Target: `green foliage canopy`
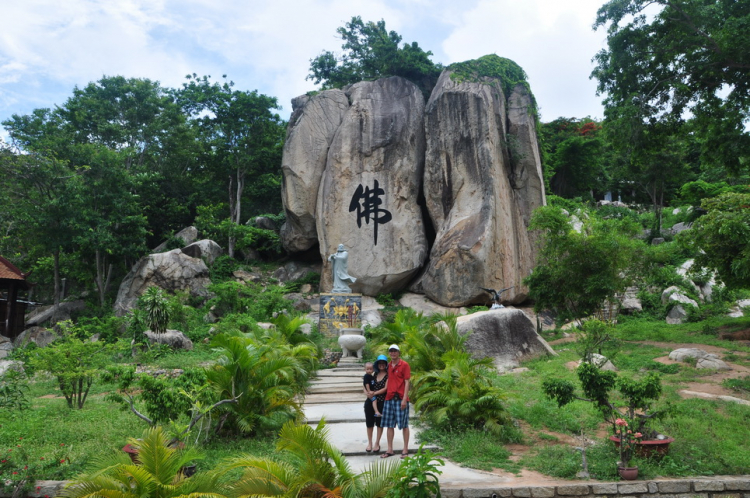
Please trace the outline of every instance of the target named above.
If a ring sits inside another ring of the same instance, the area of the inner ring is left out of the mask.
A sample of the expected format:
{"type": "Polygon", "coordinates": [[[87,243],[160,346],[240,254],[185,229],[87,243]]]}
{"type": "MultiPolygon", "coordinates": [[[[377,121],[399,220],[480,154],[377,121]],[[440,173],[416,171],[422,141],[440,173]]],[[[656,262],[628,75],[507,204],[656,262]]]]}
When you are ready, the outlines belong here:
{"type": "Polygon", "coordinates": [[[582,220],[581,232],[574,230],[569,217],[562,209],[554,206],[547,206],[536,209],[529,228],[540,231],[540,248],[538,262],[531,275],[523,281],[529,288],[529,295],[535,302],[535,310],[554,309],[560,320],[578,319],[595,314],[607,301],[613,302],[616,294],[623,291],[632,277],[632,264],[636,259],[637,242],[630,238],[640,229],[632,220],[598,220],[583,212],[576,213],[582,220]]]}
{"type": "Polygon", "coordinates": [[[343,26],[336,30],[345,43],[341,46],[344,51],[339,58],[331,51],[326,51],[310,61],[310,73],[307,78],[317,84],[322,84],[323,89],[338,88],[365,80],[371,80],[391,76],[401,76],[417,84],[427,97],[430,93],[442,69],[441,65],[433,63],[430,59],[432,52],[422,50],[416,42],[399,47],[402,37],[394,31],[387,31],[385,21],[371,22],[364,22],[360,16],[355,16],[343,26]]]}
{"type": "Polygon", "coordinates": [[[605,114],[608,118],[633,124],[669,126],[683,122],[689,115],[693,131],[700,137],[702,158],[707,163],[719,164],[732,171],[746,168],[750,150],[750,134],[747,127],[750,105],[750,39],[747,35],[750,25],[750,4],[744,1],[724,0],[709,2],[698,0],[610,0],[599,9],[594,28],[606,26],[608,47],[595,55],[597,66],[591,75],[599,79],[598,92],[605,94],[605,114]]]}
{"type": "Polygon", "coordinates": [[[708,268],[716,271],[723,282],[730,288],[744,288],[750,286],[750,193],[733,193],[729,192],[714,198],[703,199],[702,208],[708,212],[695,222],[692,229],[680,234],[681,240],[696,251],[695,269],[708,268]]]}

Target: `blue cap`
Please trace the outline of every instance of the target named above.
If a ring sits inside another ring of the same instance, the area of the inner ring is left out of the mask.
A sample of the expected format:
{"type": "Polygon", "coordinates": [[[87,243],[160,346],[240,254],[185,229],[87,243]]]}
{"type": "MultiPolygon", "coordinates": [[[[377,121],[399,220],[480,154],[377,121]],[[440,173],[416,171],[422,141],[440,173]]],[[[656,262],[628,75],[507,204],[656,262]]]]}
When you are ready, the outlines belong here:
{"type": "Polygon", "coordinates": [[[388,363],[388,357],[385,355],[382,354],[378,356],[375,362],[376,363],[380,361],[386,361],[384,362],[388,363]]]}

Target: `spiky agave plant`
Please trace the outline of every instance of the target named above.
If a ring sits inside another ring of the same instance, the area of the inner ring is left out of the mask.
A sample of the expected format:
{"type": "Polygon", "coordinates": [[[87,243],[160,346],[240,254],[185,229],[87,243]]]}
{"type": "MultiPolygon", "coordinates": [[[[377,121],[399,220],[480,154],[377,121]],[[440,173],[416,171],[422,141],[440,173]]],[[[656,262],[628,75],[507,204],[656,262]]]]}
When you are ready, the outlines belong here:
{"type": "Polygon", "coordinates": [[[193,449],[177,449],[169,446],[169,439],[160,426],[148,428],[143,434],[142,439],[130,439],[129,443],[138,451],[138,463],[134,463],[124,452],[118,451],[95,461],[92,465],[92,470],[75,478],[58,495],[65,498],[91,498],[95,497],[112,498],[226,498],[222,491],[223,485],[217,472],[199,472],[189,477],[184,476],[182,468],[201,456],[193,449]]]}

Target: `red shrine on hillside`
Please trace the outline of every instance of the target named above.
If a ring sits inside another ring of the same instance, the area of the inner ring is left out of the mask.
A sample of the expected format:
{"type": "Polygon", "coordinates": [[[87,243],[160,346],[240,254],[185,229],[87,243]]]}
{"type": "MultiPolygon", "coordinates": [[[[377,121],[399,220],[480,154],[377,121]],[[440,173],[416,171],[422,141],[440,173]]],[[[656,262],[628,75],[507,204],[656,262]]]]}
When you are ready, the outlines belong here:
{"type": "Polygon", "coordinates": [[[27,302],[18,300],[19,291],[27,291],[34,285],[26,281],[26,277],[31,273],[23,273],[16,267],[6,259],[0,256],[0,334],[13,339],[21,333],[24,329],[24,319],[27,302]]]}

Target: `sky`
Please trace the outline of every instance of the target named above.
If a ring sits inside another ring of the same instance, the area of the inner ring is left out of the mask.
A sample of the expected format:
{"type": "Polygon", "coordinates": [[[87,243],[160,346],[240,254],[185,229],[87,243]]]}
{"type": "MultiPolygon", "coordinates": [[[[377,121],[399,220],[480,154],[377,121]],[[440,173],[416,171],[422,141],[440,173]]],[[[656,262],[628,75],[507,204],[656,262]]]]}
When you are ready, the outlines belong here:
{"type": "Polygon", "coordinates": [[[0,0],[0,120],[63,104],[76,86],[81,87],[104,76],[118,75],[156,80],[169,87],[180,87],[188,74],[211,75],[215,80],[226,74],[239,90],[254,90],[277,98],[285,120],[291,113],[291,98],[317,88],[307,77],[310,60],[325,50],[340,52],[342,42],[335,30],[358,14],[365,21],[385,20],[387,29],[398,32],[408,44],[416,40],[420,47],[433,52],[432,60],[446,65],[493,54],[513,60],[526,70],[544,122],[561,117],[603,117],[602,98],[596,95],[596,81],[589,79],[593,56],[605,46],[606,30],[592,31],[595,15],[603,0],[400,0],[0,0]]]}

